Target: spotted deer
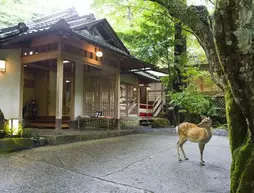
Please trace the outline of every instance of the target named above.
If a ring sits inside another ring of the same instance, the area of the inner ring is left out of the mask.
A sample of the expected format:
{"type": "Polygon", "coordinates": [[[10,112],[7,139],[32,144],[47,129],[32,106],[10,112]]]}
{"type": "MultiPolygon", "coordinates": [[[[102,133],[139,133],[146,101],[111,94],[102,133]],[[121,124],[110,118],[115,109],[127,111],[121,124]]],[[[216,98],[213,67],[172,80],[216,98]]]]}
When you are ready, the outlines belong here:
{"type": "Polygon", "coordinates": [[[176,128],[177,134],[178,132],[179,139],[177,143],[177,148],[178,158],[179,162],[183,162],[182,161],[180,157],[179,146],[181,150],[185,160],[188,160],[183,149],[183,146],[184,144],[187,140],[191,142],[198,143],[201,157],[200,165],[203,166],[205,165],[205,161],[203,159],[203,153],[205,145],[205,144],[209,142],[212,136],[211,127],[211,125],[212,121],[210,117],[205,117],[199,124],[195,124],[187,122],[184,122],[177,126],[176,128]]]}

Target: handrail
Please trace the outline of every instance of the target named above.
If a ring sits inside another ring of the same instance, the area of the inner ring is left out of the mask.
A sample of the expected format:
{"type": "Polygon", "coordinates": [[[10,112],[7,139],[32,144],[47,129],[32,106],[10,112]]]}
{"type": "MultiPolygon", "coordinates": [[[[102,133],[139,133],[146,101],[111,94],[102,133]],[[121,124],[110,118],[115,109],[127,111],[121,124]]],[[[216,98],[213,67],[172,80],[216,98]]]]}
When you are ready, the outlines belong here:
{"type": "Polygon", "coordinates": [[[154,102],[153,105],[154,107],[156,103],[160,100],[161,100],[161,96],[158,96],[154,102]]]}
{"type": "Polygon", "coordinates": [[[160,112],[161,112],[162,108],[162,101],[161,96],[158,96],[156,99],[156,100],[153,105],[153,116],[156,117],[157,117],[160,112]]]}
{"type": "Polygon", "coordinates": [[[128,115],[133,109],[133,107],[134,109],[136,105],[137,107],[137,103],[135,102],[131,105],[130,106],[128,110],[128,115]]]}

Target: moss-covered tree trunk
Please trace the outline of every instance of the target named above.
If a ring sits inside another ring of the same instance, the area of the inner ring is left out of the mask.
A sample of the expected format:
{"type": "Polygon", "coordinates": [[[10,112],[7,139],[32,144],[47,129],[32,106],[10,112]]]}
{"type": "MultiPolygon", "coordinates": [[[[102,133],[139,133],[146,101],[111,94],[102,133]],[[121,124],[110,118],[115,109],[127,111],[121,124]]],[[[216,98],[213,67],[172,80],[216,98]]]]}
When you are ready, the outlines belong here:
{"type": "Polygon", "coordinates": [[[250,192],[250,193],[254,192],[254,143],[250,140],[248,131],[248,127],[246,123],[246,119],[239,108],[234,99],[230,89],[228,87],[225,91],[226,108],[229,133],[231,151],[232,155],[231,176],[231,193],[246,193],[250,192]]]}

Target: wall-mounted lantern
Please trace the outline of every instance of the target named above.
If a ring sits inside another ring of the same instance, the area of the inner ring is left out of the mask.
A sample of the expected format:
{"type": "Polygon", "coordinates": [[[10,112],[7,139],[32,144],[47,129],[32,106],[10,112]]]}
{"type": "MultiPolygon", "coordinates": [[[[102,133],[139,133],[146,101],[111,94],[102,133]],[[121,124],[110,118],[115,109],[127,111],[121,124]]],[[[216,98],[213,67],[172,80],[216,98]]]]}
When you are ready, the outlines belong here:
{"type": "Polygon", "coordinates": [[[71,62],[67,60],[64,60],[63,62],[64,64],[69,63],[71,62]]]}
{"type": "Polygon", "coordinates": [[[15,135],[17,135],[19,131],[19,119],[9,119],[8,121],[10,129],[12,130],[12,134],[15,135]]]}
{"type": "Polygon", "coordinates": [[[97,57],[99,58],[103,56],[103,52],[101,51],[97,51],[96,54],[97,57]]]}
{"type": "Polygon", "coordinates": [[[4,60],[0,60],[0,72],[4,73],[5,71],[6,73],[6,61],[4,60]]]}

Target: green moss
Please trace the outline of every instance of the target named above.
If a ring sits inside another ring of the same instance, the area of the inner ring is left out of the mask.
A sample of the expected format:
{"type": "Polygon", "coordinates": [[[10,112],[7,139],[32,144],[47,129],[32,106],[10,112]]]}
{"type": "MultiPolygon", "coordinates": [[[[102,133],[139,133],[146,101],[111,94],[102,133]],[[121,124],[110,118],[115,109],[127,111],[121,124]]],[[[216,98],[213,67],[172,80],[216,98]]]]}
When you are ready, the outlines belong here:
{"type": "Polygon", "coordinates": [[[243,146],[234,151],[233,156],[233,160],[231,168],[231,193],[245,193],[249,192],[251,193],[254,189],[254,143],[249,140],[243,146]]]}
{"type": "Polygon", "coordinates": [[[33,147],[33,141],[29,139],[25,138],[5,138],[0,140],[0,148],[1,146],[0,151],[3,152],[10,152],[23,149],[29,148],[33,147]]]}
{"type": "Polygon", "coordinates": [[[164,118],[153,118],[151,122],[153,128],[164,128],[169,127],[170,123],[168,119],[164,118]]]}
{"type": "Polygon", "coordinates": [[[230,88],[227,88],[225,91],[226,112],[227,123],[228,125],[229,136],[231,151],[231,153],[239,147],[245,142],[247,135],[247,131],[248,131],[245,117],[244,116],[238,106],[235,102],[230,88]]]}

